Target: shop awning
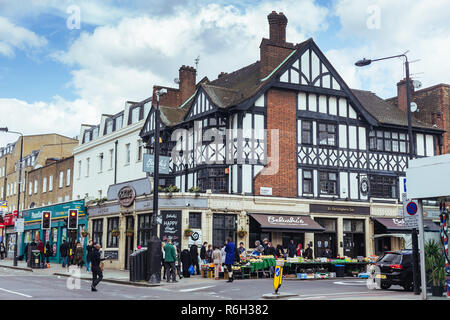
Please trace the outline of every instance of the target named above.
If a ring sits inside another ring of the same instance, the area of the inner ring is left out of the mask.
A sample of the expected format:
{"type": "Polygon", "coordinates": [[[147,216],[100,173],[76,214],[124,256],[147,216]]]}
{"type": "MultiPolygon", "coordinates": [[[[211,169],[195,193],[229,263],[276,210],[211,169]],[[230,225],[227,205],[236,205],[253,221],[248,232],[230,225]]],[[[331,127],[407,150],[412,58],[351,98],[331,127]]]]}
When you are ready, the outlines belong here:
{"type": "Polygon", "coordinates": [[[291,232],[303,232],[307,231],[318,232],[323,232],[325,229],[311,218],[310,216],[302,215],[288,215],[266,214],[253,214],[253,213],[249,215],[254,218],[260,225],[262,230],[272,231],[291,232]]]}
{"type": "MultiPolygon", "coordinates": [[[[412,228],[408,227],[405,222],[403,218],[374,218],[374,220],[382,225],[387,233],[411,233],[412,228]]],[[[424,231],[429,232],[440,232],[439,226],[432,221],[428,219],[424,219],[424,231]]]]}

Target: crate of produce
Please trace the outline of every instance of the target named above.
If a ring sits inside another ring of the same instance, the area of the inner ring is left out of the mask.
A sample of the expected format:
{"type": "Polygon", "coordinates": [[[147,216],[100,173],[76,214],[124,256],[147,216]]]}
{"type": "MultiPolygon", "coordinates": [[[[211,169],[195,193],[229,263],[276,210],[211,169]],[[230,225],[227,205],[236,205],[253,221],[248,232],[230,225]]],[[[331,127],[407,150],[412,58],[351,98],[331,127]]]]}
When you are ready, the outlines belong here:
{"type": "Polygon", "coordinates": [[[315,276],[316,279],[328,279],[329,277],[328,273],[316,273],[315,276]]]}
{"type": "Polygon", "coordinates": [[[313,273],[308,273],[307,275],[307,279],[314,279],[315,278],[315,274],[313,273]]]}
{"type": "Polygon", "coordinates": [[[296,274],[297,278],[298,279],[307,279],[307,274],[305,273],[298,273],[296,274]]]}
{"type": "Polygon", "coordinates": [[[334,272],[330,272],[329,275],[330,278],[336,278],[336,273],[334,272]]]}

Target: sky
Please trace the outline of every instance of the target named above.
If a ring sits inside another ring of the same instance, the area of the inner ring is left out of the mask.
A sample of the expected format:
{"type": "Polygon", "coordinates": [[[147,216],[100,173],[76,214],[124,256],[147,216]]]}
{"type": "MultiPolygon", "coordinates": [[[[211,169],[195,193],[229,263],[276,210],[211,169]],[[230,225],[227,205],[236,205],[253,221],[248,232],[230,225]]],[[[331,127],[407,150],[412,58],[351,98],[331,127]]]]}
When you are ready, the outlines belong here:
{"type": "MultiPolygon", "coordinates": [[[[259,60],[259,44],[269,31],[267,16],[271,11],[283,12],[288,17],[287,42],[298,43],[312,37],[350,88],[369,90],[384,98],[396,96],[396,83],[405,77],[402,58],[381,61],[363,68],[354,67],[354,62],[362,58],[376,58],[400,54],[407,51],[412,76],[426,87],[441,83],[450,83],[450,65],[447,61],[450,48],[449,0],[260,0],[225,1],[221,0],[24,0],[17,1],[0,0],[0,126],[27,134],[56,133],[72,137],[79,135],[81,124],[98,124],[102,113],[113,114],[122,111],[127,100],[140,101],[151,95],[153,84],[177,87],[174,81],[181,65],[195,66],[195,59],[199,57],[197,81],[206,76],[212,81],[221,72],[231,72],[259,60]]],[[[0,132],[0,147],[17,140],[17,136],[0,132]]]]}

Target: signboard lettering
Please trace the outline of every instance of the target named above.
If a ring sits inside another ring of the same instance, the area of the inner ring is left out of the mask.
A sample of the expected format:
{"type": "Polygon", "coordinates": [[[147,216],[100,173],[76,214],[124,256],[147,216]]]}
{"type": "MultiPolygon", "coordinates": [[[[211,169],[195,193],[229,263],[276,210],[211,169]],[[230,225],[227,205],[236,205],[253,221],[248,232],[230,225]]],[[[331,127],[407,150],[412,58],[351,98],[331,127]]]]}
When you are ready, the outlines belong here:
{"type": "Polygon", "coordinates": [[[352,206],[332,205],[310,204],[310,212],[313,213],[325,213],[344,214],[348,214],[369,215],[370,213],[370,207],[358,206],[352,206]]]}
{"type": "Polygon", "coordinates": [[[181,241],[181,211],[161,211],[162,223],[160,229],[160,237],[163,242],[167,241],[168,237],[172,239],[172,244],[180,249],[181,241]]]}
{"type": "Polygon", "coordinates": [[[126,187],[121,188],[118,193],[118,199],[120,204],[125,207],[128,207],[132,205],[135,199],[136,194],[134,189],[133,188],[129,186],[124,186],[126,187]]]}

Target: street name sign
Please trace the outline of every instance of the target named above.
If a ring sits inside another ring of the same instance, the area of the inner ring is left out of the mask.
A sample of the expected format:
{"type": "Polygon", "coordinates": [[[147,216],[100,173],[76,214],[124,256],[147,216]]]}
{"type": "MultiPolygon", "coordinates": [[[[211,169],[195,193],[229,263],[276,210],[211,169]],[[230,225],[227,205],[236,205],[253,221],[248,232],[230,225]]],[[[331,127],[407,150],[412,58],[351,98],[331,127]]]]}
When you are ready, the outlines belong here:
{"type": "MultiPolygon", "coordinates": [[[[144,172],[153,173],[154,171],[154,155],[152,154],[144,154],[143,157],[143,170],[144,172]]],[[[170,157],[168,156],[160,156],[159,159],[159,173],[162,174],[169,174],[169,167],[170,157]]]]}

